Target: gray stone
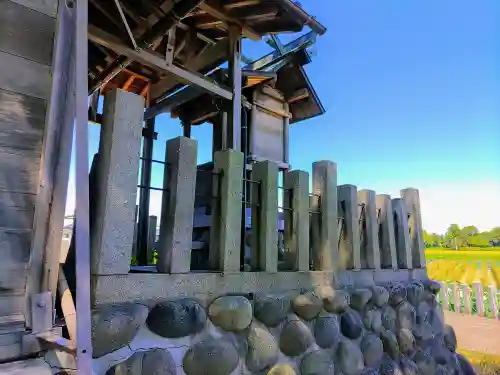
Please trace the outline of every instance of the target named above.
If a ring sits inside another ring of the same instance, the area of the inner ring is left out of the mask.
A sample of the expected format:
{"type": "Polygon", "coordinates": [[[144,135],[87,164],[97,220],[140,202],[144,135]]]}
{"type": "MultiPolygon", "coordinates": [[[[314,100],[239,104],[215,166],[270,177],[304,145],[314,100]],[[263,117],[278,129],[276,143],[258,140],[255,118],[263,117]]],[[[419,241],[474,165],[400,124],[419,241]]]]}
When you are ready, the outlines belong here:
{"type": "Polygon", "coordinates": [[[395,283],[390,286],[389,291],[389,302],[391,306],[395,307],[405,300],[406,300],[407,296],[407,292],[406,288],[403,284],[399,283],[395,283]]]}
{"type": "Polygon", "coordinates": [[[383,363],[380,367],[380,371],[381,375],[403,375],[402,369],[400,367],[399,362],[395,361],[388,361],[383,363]]]}
{"type": "Polygon", "coordinates": [[[400,361],[400,365],[403,375],[419,375],[419,373],[417,365],[411,360],[409,358],[403,357],[400,361]]]}
{"type": "Polygon", "coordinates": [[[476,375],[476,373],[473,367],[467,359],[461,354],[457,354],[457,358],[460,366],[460,369],[463,375],[476,375]]]}
{"type": "Polygon", "coordinates": [[[395,360],[399,359],[400,354],[399,345],[396,337],[395,334],[390,331],[383,331],[380,335],[381,340],[383,344],[384,351],[393,359],[395,360]]]}
{"type": "Polygon", "coordinates": [[[248,300],[248,299],[242,296],[224,296],[216,299],[209,307],[208,314],[212,322],[217,326],[227,331],[241,331],[247,328],[251,323],[253,316],[252,306],[248,300]]]}
{"type": "Polygon", "coordinates": [[[410,303],[414,306],[418,306],[419,303],[423,300],[424,296],[424,287],[422,283],[414,281],[409,285],[407,287],[407,298],[410,303]]]}
{"type": "Polygon", "coordinates": [[[404,328],[412,330],[416,323],[416,312],[414,307],[407,301],[402,301],[396,308],[397,323],[397,327],[401,329],[404,328]]]}
{"type": "Polygon", "coordinates": [[[148,312],[147,306],[136,304],[128,304],[124,305],[111,305],[92,312],[92,335],[93,357],[97,358],[121,348],[130,343],[146,319],[148,312]]]}
{"type": "Polygon", "coordinates": [[[396,314],[395,310],[391,307],[390,306],[386,306],[382,308],[382,315],[381,317],[382,321],[382,325],[388,330],[394,331],[396,328],[396,314]]]}
{"type": "Polygon", "coordinates": [[[277,362],[279,353],[275,339],[265,328],[252,324],[249,330],[247,341],[247,345],[246,364],[249,370],[254,372],[261,371],[272,366],[277,362]]]}
{"type": "Polygon", "coordinates": [[[417,323],[419,324],[427,320],[427,318],[432,309],[432,307],[429,302],[425,301],[423,301],[418,304],[416,311],[417,323]]]}
{"type": "Polygon", "coordinates": [[[305,355],[302,360],[300,364],[300,375],[335,375],[334,364],[330,354],[322,350],[316,350],[305,355]]]}
{"type": "Polygon", "coordinates": [[[279,343],[280,349],[286,356],[295,357],[301,355],[314,343],[314,338],[306,324],[298,319],[290,318],[285,324],[280,336],[280,341],[279,343]]]}
{"type": "Polygon", "coordinates": [[[379,371],[376,369],[368,367],[365,367],[361,373],[361,375],[380,375],[379,371]]]}
{"type": "Polygon", "coordinates": [[[300,317],[306,320],[311,320],[317,316],[321,310],[323,306],[322,300],[318,295],[313,292],[307,292],[296,297],[293,302],[293,309],[296,314],[300,317]]]}
{"type": "Polygon", "coordinates": [[[435,375],[436,371],[436,363],[433,357],[429,354],[422,351],[419,351],[414,357],[413,359],[418,369],[419,373],[419,375],[435,375]]]}
{"type": "Polygon", "coordinates": [[[359,311],[362,310],[371,299],[372,297],[372,291],[368,289],[357,289],[351,293],[351,307],[359,311]]]}
{"type": "Polygon", "coordinates": [[[297,374],[295,370],[291,365],[287,364],[280,364],[273,366],[266,375],[297,375],[297,374]]]}
{"type": "Polygon", "coordinates": [[[383,287],[379,286],[373,286],[372,289],[372,301],[376,306],[381,307],[385,306],[388,302],[389,298],[389,293],[387,289],[383,287]]]}
{"type": "Polygon", "coordinates": [[[410,356],[414,354],[415,348],[416,342],[415,344],[415,339],[412,333],[409,329],[403,328],[398,331],[397,336],[398,343],[400,351],[403,355],[410,356]]]}
{"type": "Polygon", "coordinates": [[[438,294],[441,288],[441,284],[439,282],[432,280],[429,279],[429,280],[424,281],[423,286],[424,284],[424,288],[428,290],[432,293],[434,294],[438,294]]]}
{"type": "Polygon", "coordinates": [[[376,309],[369,309],[371,310],[366,310],[363,318],[363,322],[365,326],[365,328],[377,333],[381,332],[383,330],[382,319],[382,314],[380,310],[376,309]]]}
{"type": "Polygon", "coordinates": [[[176,375],[176,365],[172,356],[167,349],[151,349],[153,350],[142,352],[137,352],[123,363],[116,366],[114,373],[125,375],[176,375]]]}
{"type": "Polygon", "coordinates": [[[452,326],[448,325],[445,325],[444,330],[444,342],[446,346],[451,352],[455,352],[456,350],[457,344],[457,340],[455,332],[452,326]]]}
{"type": "Polygon", "coordinates": [[[438,364],[436,370],[436,375],[452,375],[452,374],[445,366],[441,365],[438,364]]]}
{"type": "Polygon", "coordinates": [[[363,355],[359,347],[349,340],[343,339],[340,343],[335,356],[335,361],[336,365],[340,371],[344,375],[360,375],[364,367],[364,362],[363,355]]]}
{"type": "Polygon", "coordinates": [[[420,346],[424,351],[432,356],[437,364],[445,365],[450,363],[453,358],[453,353],[446,347],[443,339],[439,337],[436,337],[424,343],[420,346]]]}
{"type": "Polygon", "coordinates": [[[160,336],[168,338],[178,338],[187,336],[199,332],[205,327],[206,317],[205,311],[196,301],[188,299],[180,299],[182,300],[162,302],[156,305],[150,312],[146,322],[149,329],[153,332],[160,336]]]}
{"type": "Polygon", "coordinates": [[[353,310],[344,312],[341,316],[341,321],[340,325],[342,334],[347,337],[353,339],[360,337],[363,331],[363,323],[358,313],[353,310]]]}
{"type": "Polygon", "coordinates": [[[231,342],[227,340],[216,339],[212,337],[207,338],[193,345],[186,353],[183,360],[183,369],[186,375],[229,375],[235,370],[239,362],[238,352],[231,342]]]}
{"type": "Polygon", "coordinates": [[[383,356],[383,351],[384,351],[382,342],[379,337],[373,334],[369,334],[364,336],[361,342],[361,350],[363,354],[364,360],[365,365],[369,367],[377,367],[379,366],[383,356]]]}
{"type": "Polygon", "coordinates": [[[269,327],[275,327],[281,323],[286,317],[290,311],[291,303],[289,297],[284,295],[265,295],[267,296],[257,297],[254,304],[254,313],[256,318],[269,327]]]}
{"type": "Polygon", "coordinates": [[[336,346],[340,341],[340,329],[338,320],[337,316],[325,314],[320,314],[316,319],[314,323],[314,335],[316,340],[316,344],[322,348],[330,348],[336,346]]]}
{"type": "Polygon", "coordinates": [[[417,342],[417,344],[421,343],[421,342],[429,340],[433,338],[433,330],[430,324],[429,323],[424,321],[423,323],[419,324],[413,329],[413,333],[415,338],[417,342]]]}
{"type": "Polygon", "coordinates": [[[440,307],[438,306],[437,306],[431,310],[427,316],[427,320],[431,326],[433,331],[433,334],[436,336],[443,334],[445,322],[444,318],[444,314],[440,307]]]}
{"type": "Polygon", "coordinates": [[[336,290],[332,289],[333,294],[324,294],[322,297],[324,308],[327,312],[339,314],[345,311],[349,306],[351,297],[348,291],[342,290],[336,290]]]}

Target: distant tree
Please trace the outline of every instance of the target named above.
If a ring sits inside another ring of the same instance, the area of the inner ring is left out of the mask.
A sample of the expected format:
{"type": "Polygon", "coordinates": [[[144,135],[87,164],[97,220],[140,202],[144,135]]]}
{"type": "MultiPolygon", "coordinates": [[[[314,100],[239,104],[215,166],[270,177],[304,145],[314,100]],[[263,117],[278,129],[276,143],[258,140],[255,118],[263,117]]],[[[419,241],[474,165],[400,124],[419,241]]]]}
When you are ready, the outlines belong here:
{"type": "Polygon", "coordinates": [[[468,244],[469,246],[478,247],[486,247],[490,245],[490,241],[489,241],[488,237],[481,233],[471,236],[468,240],[468,244]]]}
{"type": "Polygon", "coordinates": [[[460,228],[458,224],[451,224],[447,230],[445,236],[446,239],[448,243],[452,244],[452,245],[457,251],[459,248],[459,239],[461,232],[460,228]]]}
{"type": "Polygon", "coordinates": [[[460,246],[476,246],[471,244],[471,238],[473,237],[477,237],[479,233],[479,230],[474,226],[470,225],[465,227],[460,230],[460,234],[458,237],[458,241],[460,246]]]}
{"type": "Polygon", "coordinates": [[[496,246],[499,246],[500,244],[500,227],[496,227],[489,231],[488,234],[490,241],[494,242],[496,246]]]}

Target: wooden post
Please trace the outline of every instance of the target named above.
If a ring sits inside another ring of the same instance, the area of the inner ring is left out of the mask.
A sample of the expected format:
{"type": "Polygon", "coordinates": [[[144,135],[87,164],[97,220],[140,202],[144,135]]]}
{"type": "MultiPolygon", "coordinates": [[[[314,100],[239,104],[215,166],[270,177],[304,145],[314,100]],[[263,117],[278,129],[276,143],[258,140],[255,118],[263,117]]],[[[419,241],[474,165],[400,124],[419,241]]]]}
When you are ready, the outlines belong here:
{"type": "Polygon", "coordinates": [[[441,282],[441,288],[442,302],[443,310],[449,310],[449,301],[448,290],[448,286],[446,282],[441,282]]]}
{"type": "Polygon", "coordinates": [[[476,306],[477,314],[480,316],[485,316],[484,297],[483,288],[481,283],[476,281],[473,285],[476,302],[476,306]]]}
{"type": "Polygon", "coordinates": [[[388,195],[381,194],[376,196],[376,206],[378,213],[379,237],[379,245],[381,256],[381,267],[385,269],[391,269],[395,270],[398,268],[396,246],[393,211],[391,197],[388,195]]]}
{"type": "Polygon", "coordinates": [[[454,308],[454,312],[460,313],[461,311],[461,301],[458,288],[457,283],[453,282],[451,285],[452,289],[452,295],[454,308]]]}
{"type": "Polygon", "coordinates": [[[376,193],[372,190],[360,190],[358,193],[358,203],[365,205],[362,207],[363,215],[362,219],[363,227],[362,236],[360,245],[361,249],[361,260],[362,268],[371,269],[381,269],[381,264],[378,234],[379,230],[377,217],[376,198],[376,193]]]}
{"type": "Polygon", "coordinates": [[[339,263],[337,213],[338,208],[337,199],[337,167],[335,163],[328,161],[320,161],[313,163],[312,181],[311,212],[311,222],[315,224],[311,234],[315,237],[312,249],[312,262],[314,270],[337,270],[339,263]]]}
{"type": "Polygon", "coordinates": [[[338,207],[343,216],[343,235],[340,241],[339,247],[340,259],[340,264],[342,269],[354,269],[361,270],[361,264],[360,240],[359,229],[359,218],[357,194],[357,190],[356,186],[350,185],[342,185],[338,187],[338,207]]]}
{"type": "Polygon", "coordinates": [[[160,229],[160,243],[157,267],[159,272],[168,273],[186,273],[190,271],[192,243],[192,238],[197,160],[197,141],[184,137],[178,137],[167,141],[166,147],[166,160],[163,186],[165,190],[162,197],[162,209],[160,229]]]}
{"type": "Polygon", "coordinates": [[[252,268],[267,272],[276,272],[278,259],[278,233],[277,229],[278,211],[278,176],[279,172],[277,164],[268,161],[253,163],[252,175],[252,179],[257,183],[253,183],[251,197],[253,205],[252,212],[252,247],[251,252],[252,268]]]}
{"type": "Polygon", "coordinates": [[[497,290],[496,286],[491,285],[493,286],[488,286],[489,301],[490,309],[492,313],[492,317],[496,319],[498,319],[499,314],[498,307],[497,294],[497,290]]]}
{"type": "Polygon", "coordinates": [[[285,246],[284,262],[286,270],[303,271],[309,271],[309,176],[307,172],[303,171],[290,171],[285,173],[283,180],[284,190],[285,228],[284,234],[285,246]]]}
{"type": "Polygon", "coordinates": [[[418,189],[408,188],[401,191],[401,196],[409,215],[408,224],[410,236],[410,245],[412,253],[412,262],[413,268],[425,268],[426,266],[424,249],[425,247],[423,237],[423,231],[421,214],[419,193],[418,189]]]}
{"type": "Polygon", "coordinates": [[[214,157],[214,187],[213,191],[215,196],[212,213],[212,224],[210,236],[210,248],[209,259],[212,269],[227,272],[240,272],[240,267],[241,235],[242,195],[243,183],[242,179],[244,164],[244,155],[240,152],[229,149],[222,151],[216,151],[214,157]]]}
{"type": "Polygon", "coordinates": [[[472,314],[471,294],[469,285],[466,284],[462,286],[462,287],[464,298],[464,312],[467,314],[472,314]]]}

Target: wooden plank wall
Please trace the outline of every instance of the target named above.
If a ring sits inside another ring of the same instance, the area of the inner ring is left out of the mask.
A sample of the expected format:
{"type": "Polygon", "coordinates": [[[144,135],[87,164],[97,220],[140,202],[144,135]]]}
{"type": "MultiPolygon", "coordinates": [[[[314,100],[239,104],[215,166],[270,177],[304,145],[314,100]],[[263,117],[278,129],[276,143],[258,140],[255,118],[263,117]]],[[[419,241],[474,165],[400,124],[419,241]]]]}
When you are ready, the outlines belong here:
{"type": "Polygon", "coordinates": [[[0,256],[2,260],[0,264],[0,361],[20,355],[20,334],[13,331],[19,331],[19,322],[24,325],[26,276],[32,239],[35,205],[38,188],[46,115],[51,87],[51,70],[56,24],[57,0],[0,0],[0,72],[0,155],[0,256]]]}

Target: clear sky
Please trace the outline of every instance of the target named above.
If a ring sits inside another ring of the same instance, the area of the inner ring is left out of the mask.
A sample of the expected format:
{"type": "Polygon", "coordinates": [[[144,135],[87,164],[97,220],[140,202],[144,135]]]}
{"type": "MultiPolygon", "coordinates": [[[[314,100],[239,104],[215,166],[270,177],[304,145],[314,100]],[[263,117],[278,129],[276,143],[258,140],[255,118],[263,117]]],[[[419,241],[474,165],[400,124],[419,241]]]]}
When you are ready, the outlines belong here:
{"type": "MultiPolygon", "coordinates": [[[[293,169],[310,170],[312,162],[327,159],[338,163],[339,184],[347,183],[397,196],[402,188],[415,187],[420,189],[424,226],[428,231],[443,233],[449,224],[477,225],[481,231],[500,225],[500,0],[379,0],[375,1],[329,0],[302,0],[301,5],[328,28],[327,33],[318,39],[312,63],[305,68],[327,111],[325,115],[292,126],[290,133],[290,156],[293,169]]],[[[155,158],[164,159],[164,141],[182,133],[179,123],[163,114],[157,121],[159,140],[155,142],[155,158]]],[[[208,124],[193,130],[193,137],[199,140],[200,161],[208,161],[211,151],[211,130],[208,124]]],[[[243,54],[255,58],[270,50],[268,46],[246,42],[243,54]]],[[[96,152],[98,128],[91,126],[91,152],[96,152]]],[[[154,167],[153,185],[162,186],[161,167],[154,167]]],[[[154,193],[151,208],[155,213],[159,206],[159,196],[154,193]]],[[[282,40],[289,41],[294,36],[286,35],[282,40]]]]}

